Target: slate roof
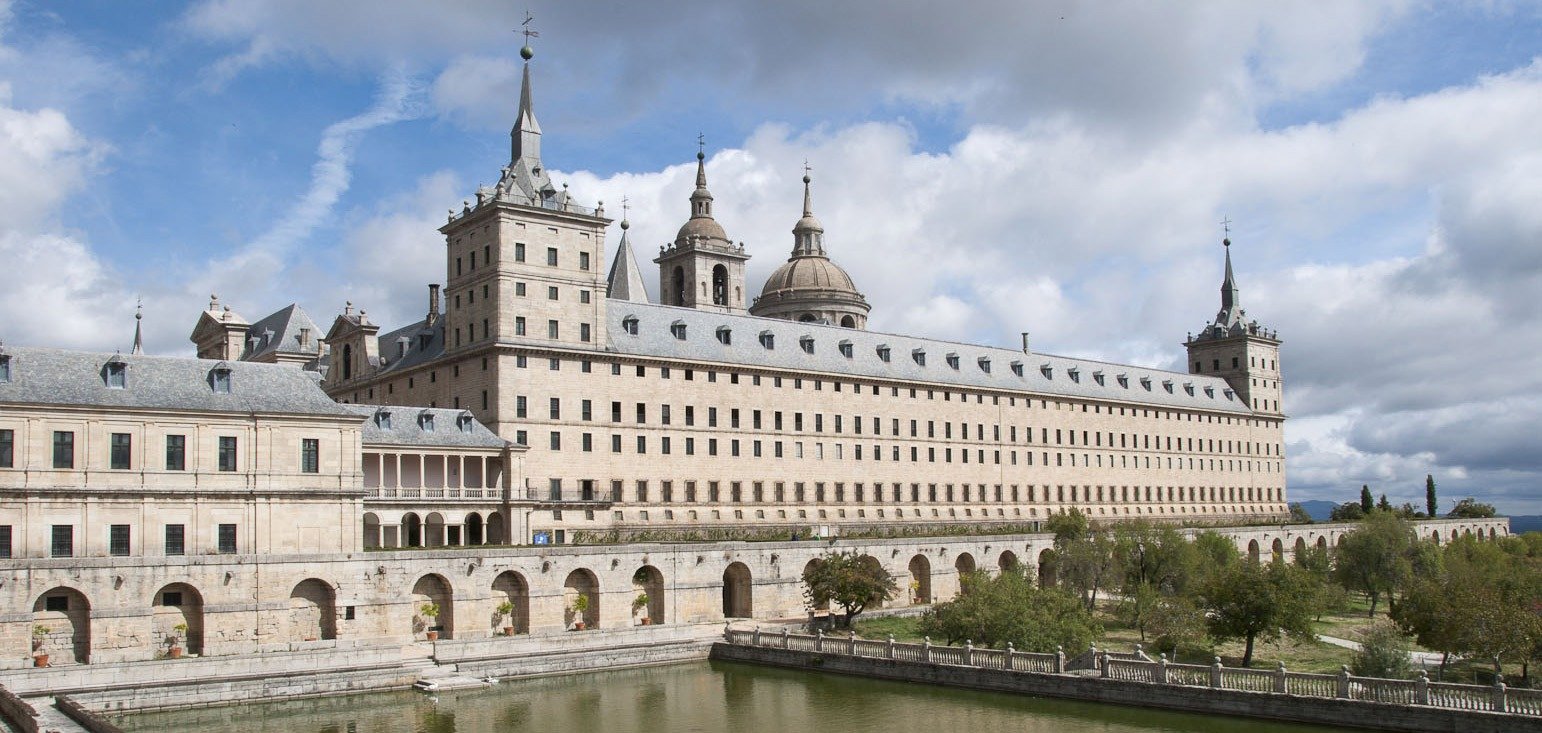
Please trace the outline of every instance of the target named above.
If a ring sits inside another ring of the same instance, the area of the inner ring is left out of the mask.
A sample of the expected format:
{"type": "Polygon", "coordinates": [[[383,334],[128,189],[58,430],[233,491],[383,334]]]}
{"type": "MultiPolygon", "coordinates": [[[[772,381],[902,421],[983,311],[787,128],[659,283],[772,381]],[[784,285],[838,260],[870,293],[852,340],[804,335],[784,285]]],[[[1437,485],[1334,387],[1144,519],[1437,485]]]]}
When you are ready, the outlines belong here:
{"type": "Polygon", "coordinates": [[[247,333],[248,345],[241,359],[254,360],[273,352],[314,356],[319,355],[321,340],[325,335],[303,309],[297,304],[291,304],[252,324],[247,333]],[[302,345],[299,341],[300,329],[310,329],[307,343],[302,345]],[[253,346],[252,338],[258,339],[253,346]]]}
{"type": "Polygon", "coordinates": [[[379,376],[412,368],[444,355],[446,345],[444,341],[445,331],[443,317],[433,327],[427,326],[427,318],[379,336],[378,347],[380,357],[379,376]]]}
{"type": "Polygon", "coordinates": [[[506,442],[472,417],[470,411],[444,408],[427,408],[403,406],[347,405],[347,409],[365,419],[362,440],[365,445],[392,445],[426,447],[460,447],[502,449],[506,442]],[[375,416],[382,411],[390,412],[390,428],[383,427],[375,416]],[[433,431],[425,430],[424,415],[433,415],[433,431]],[[469,429],[462,428],[461,417],[470,418],[469,429]]]}
{"type": "Polygon", "coordinates": [[[340,416],[354,414],[321,391],[318,374],[286,365],[154,356],[98,353],[6,345],[1,353],[10,356],[11,382],[0,382],[0,404],[31,404],[224,412],[340,416]],[[121,361],[127,366],[124,388],[108,388],[105,376],[108,361],[121,361]],[[212,369],[222,364],[231,371],[231,393],[215,393],[212,383],[212,369]]]}
{"type": "Polygon", "coordinates": [[[1182,373],[1021,351],[745,315],[732,315],[672,306],[612,300],[607,303],[609,347],[619,354],[692,360],[730,365],[825,373],[833,377],[852,376],[932,383],[937,385],[997,389],[1056,396],[1138,403],[1163,407],[1218,411],[1246,415],[1253,413],[1220,377],[1182,373]],[[716,332],[722,327],[730,329],[730,345],[721,343],[716,332]],[[623,325],[628,318],[637,318],[637,335],[631,335],[623,325]],[[772,335],[774,348],[764,348],[760,339],[762,332],[772,335]],[[672,327],[677,324],[685,326],[685,339],[676,338],[672,327]],[[890,357],[887,362],[879,357],[878,348],[887,345],[890,357]],[[802,339],[812,339],[812,354],[804,351],[802,339]],[[924,353],[924,365],[917,363],[913,353],[924,353]],[[842,343],[850,344],[850,357],[842,353],[842,343]],[[1021,364],[1021,376],[1013,370],[1014,362],[1021,364]]]}

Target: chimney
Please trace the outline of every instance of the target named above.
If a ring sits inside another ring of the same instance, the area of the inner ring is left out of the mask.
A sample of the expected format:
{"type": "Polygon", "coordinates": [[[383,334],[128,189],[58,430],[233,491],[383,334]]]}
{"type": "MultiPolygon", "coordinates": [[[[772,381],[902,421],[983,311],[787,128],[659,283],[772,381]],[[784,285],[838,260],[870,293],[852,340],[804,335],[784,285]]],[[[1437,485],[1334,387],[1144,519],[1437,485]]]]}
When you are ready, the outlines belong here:
{"type": "Polygon", "coordinates": [[[431,327],[435,325],[439,317],[440,288],[440,284],[429,284],[429,308],[426,319],[426,325],[431,327]]]}
{"type": "Polygon", "coordinates": [[[1030,353],[1029,342],[1029,332],[1021,332],[1022,342],[1022,350],[1024,354],[1030,353]]]}

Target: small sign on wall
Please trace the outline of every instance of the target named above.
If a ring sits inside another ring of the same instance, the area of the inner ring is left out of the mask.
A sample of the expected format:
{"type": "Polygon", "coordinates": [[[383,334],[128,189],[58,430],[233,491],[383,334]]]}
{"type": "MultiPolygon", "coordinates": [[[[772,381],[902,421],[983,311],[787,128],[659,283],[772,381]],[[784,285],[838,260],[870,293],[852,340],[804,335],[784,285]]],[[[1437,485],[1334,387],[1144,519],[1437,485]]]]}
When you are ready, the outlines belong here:
{"type": "Polygon", "coordinates": [[[538,545],[547,545],[551,544],[551,534],[547,531],[535,531],[533,534],[533,544],[538,545]]]}

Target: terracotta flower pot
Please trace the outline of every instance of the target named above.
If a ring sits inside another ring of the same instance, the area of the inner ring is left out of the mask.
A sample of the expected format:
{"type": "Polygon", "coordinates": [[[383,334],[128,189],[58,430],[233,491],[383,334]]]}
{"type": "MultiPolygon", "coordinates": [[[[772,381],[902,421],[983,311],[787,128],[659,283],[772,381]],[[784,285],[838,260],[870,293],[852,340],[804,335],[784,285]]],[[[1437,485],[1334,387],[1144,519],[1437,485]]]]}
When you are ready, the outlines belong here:
{"type": "Polygon", "coordinates": [[[503,629],[503,634],[506,636],[512,636],[514,633],[514,628],[511,626],[504,626],[503,629]]]}
{"type": "Polygon", "coordinates": [[[585,630],[585,622],[581,621],[574,622],[574,631],[581,631],[585,630]]]}
{"type": "Polygon", "coordinates": [[[183,648],[176,646],[171,646],[168,651],[168,657],[174,659],[182,657],[183,653],[183,648]]]}
{"type": "Polygon", "coordinates": [[[439,632],[430,630],[426,632],[426,637],[428,641],[437,641],[439,637],[439,632]]]}
{"type": "Polygon", "coordinates": [[[34,654],[34,667],[41,668],[49,666],[50,655],[46,653],[34,654]]]}

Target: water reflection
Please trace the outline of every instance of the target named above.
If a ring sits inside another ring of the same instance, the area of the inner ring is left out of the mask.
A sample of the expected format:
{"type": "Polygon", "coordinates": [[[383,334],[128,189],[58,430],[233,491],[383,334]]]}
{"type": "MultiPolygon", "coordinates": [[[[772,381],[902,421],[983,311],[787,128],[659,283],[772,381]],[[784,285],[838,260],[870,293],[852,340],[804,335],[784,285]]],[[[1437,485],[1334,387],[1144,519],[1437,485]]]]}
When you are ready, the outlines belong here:
{"type": "Polygon", "coordinates": [[[1148,733],[1154,731],[1199,731],[1210,733],[1305,733],[1337,729],[1193,715],[908,684],[727,663],[695,663],[502,683],[492,688],[431,696],[416,692],[399,692],[156,713],[125,717],[117,721],[128,731],[198,730],[215,733],[482,733],[573,731],[727,731],[734,732],[835,730],[844,733],[988,733],[992,731],[1076,733],[1148,733]]]}

